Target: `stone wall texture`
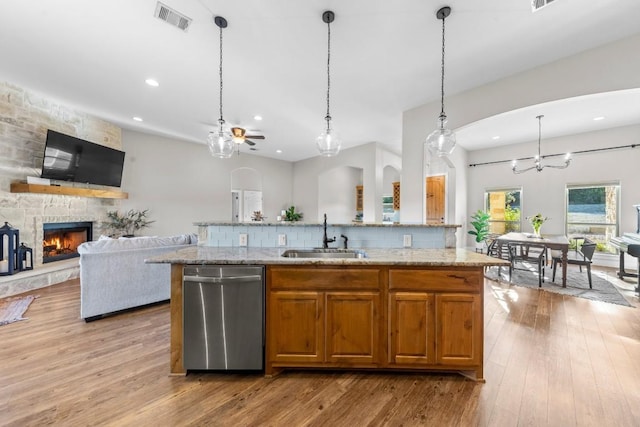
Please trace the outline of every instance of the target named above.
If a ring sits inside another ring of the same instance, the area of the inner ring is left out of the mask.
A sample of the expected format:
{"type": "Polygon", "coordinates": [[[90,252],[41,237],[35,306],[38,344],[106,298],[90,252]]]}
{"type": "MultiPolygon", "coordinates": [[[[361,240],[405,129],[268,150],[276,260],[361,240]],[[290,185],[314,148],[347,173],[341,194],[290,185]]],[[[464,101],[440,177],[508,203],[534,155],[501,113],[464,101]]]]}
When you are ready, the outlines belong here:
{"type": "MultiPolygon", "coordinates": [[[[53,195],[21,193],[10,193],[10,183],[18,181],[26,181],[28,176],[39,176],[42,165],[46,133],[50,129],[116,149],[122,149],[121,128],[45,96],[7,82],[0,81],[0,226],[6,221],[20,231],[20,240],[33,249],[34,266],[37,270],[42,264],[42,222],[94,221],[94,236],[98,236],[102,231],[100,224],[106,217],[106,211],[118,209],[119,200],[53,195]]],[[[80,186],[86,188],[104,188],[99,186],[81,184],[63,183],[67,186],[80,186]]],[[[20,273],[11,277],[19,280],[20,273]]]]}

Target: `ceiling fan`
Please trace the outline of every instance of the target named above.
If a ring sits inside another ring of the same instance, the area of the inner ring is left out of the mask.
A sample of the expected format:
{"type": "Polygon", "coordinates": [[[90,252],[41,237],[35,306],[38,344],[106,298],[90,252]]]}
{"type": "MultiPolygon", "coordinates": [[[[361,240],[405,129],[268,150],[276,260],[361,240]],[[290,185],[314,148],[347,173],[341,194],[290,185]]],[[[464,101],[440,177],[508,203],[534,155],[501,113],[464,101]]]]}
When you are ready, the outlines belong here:
{"type": "Polygon", "coordinates": [[[240,127],[231,127],[231,131],[234,143],[240,144],[245,143],[253,147],[256,143],[250,139],[256,139],[263,140],[266,138],[262,135],[247,135],[245,129],[240,127]]]}

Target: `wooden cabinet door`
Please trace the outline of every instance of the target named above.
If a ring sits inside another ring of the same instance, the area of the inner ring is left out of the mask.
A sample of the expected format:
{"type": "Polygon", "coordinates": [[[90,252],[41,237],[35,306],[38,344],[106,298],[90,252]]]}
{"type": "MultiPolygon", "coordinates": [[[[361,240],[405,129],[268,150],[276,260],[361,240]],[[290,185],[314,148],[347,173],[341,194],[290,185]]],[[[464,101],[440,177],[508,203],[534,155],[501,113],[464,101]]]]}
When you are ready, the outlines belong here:
{"type": "Polygon", "coordinates": [[[379,362],[380,348],[380,331],[381,327],[380,314],[380,292],[360,292],[327,292],[326,297],[326,361],[334,363],[363,364],[371,365],[379,362]]]}
{"type": "Polygon", "coordinates": [[[283,291],[272,291],[269,295],[269,302],[268,323],[270,329],[268,333],[268,361],[273,362],[290,362],[299,363],[322,362],[324,358],[324,310],[323,293],[317,292],[283,291]]]}
{"type": "Polygon", "coordinates": [[[389,297],[389,332],[388,336],[390,353],[390,363],[395,364],[413,365],[418,364],[435,364],[435,329],[434,294],[421,292],[390,292],[389,297]]]}
{"type": "Polygon", "coordinates": [[[483,332],[482,317],[482,300],[480,295],[472,294],[464,294],[444,293],[435,295],[436,311],[436,359],[439,364],[465,366],[480,365],[482,361],[483,332]]]}

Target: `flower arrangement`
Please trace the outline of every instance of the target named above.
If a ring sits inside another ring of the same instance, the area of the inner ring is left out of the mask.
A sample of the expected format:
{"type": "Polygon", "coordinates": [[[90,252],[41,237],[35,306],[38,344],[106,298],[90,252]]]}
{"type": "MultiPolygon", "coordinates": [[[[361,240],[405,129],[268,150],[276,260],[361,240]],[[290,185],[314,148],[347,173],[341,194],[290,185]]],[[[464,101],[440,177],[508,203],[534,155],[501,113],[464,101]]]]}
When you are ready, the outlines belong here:
{"type": "Polygon", "coordinates": [[[548,217],[544,217],[541,213],[538,213],[534,216],[526,217],[527,220],[529,220],[534,230],[534,235],[539,236],[540,236],[540,229],[542,225],[545,221],[549,219],[548,217]]]}

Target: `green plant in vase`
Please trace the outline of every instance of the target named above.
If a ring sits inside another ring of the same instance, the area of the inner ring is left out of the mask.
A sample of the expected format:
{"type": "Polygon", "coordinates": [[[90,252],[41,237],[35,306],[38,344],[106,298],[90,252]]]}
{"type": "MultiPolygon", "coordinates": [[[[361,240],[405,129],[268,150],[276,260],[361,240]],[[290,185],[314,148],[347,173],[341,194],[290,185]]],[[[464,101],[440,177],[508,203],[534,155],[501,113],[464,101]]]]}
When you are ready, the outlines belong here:
{"type": "Polygon", "coordinates": [[[471,217],[472,221],[470,223],[474,229],[468,231],[468,234],[475,236],[475,240],[477,245],[482,245],[487,239],[490,233],[489,232],[490,225],[489,223],[490,217],[489,213],[481,210],[477,210],[471,217]]]}
{"type": "Polygon", "coordinates": [[[285,210],[285,213],[284,220],[293,222],[298,221],[302,219],[303,215],[301,212],[296,212],[294,206],[291,206],[289,209],[285,210]]]}
{"type": "Polygon", "coordinates": [[[534,216],[529,217],[525,218],[530,222],[532,226],[534,231],[534,235],[537,237],[540,237],[540,229],[544,222],[550,218],[545,217],[540,213],[539,213],[534,216]]]}
{"type": "Polygon", "coordinates": [[[124,236],[129,237],[134,236],[135,232],[147,227],[154,222],[147,219],[148,210],[143,210],[141,211],[132,209],[123,214],[117,211],[111,211],[107,212],[107,216],[108,220],[103,224],[109,228],[117,231],[124,236]]]}

